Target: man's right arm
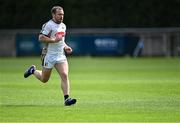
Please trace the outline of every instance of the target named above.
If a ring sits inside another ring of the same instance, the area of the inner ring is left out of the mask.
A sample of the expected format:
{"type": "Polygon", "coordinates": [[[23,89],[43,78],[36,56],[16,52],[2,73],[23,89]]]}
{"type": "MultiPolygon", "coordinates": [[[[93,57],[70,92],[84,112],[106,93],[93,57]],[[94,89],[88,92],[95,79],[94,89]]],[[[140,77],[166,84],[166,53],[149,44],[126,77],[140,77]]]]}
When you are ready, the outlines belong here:
{"type": "Polygon", "coordinates": [[[59,42],[62,38],[63,37],[57,37],[54,39],[52,39],[47,36],[43,34],[39,34],[39,41],[46,43],[55,43],[59,42]]]}

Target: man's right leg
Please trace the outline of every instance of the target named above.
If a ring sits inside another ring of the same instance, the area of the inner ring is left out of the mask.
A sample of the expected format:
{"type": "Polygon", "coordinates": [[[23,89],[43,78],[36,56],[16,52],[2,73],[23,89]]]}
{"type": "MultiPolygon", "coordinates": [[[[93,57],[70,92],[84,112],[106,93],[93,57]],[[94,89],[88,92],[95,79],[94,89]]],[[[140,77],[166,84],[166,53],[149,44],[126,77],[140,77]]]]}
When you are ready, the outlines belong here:
{"type": "Polygon", "coordinates": [[[40,70],[35,70],[34,72],[34,76],[42,82],[45,83],[49,80],[51,73],[52,69],[45,68],[43,67],[42,71],[40,70]]]}
{"type": "Polygon", "coordinates": [[[48,81],[50,77],[52,69],[53,68],[48,69],[50,68],[45,68],[43,67],[42,71],[40,70],[36,70],[36,66],[34,65],[33,65],[24,73],[24,77],[26,78],[33,74],[34,74],[34,76],[42,82],[44,83],[48,81]]]}

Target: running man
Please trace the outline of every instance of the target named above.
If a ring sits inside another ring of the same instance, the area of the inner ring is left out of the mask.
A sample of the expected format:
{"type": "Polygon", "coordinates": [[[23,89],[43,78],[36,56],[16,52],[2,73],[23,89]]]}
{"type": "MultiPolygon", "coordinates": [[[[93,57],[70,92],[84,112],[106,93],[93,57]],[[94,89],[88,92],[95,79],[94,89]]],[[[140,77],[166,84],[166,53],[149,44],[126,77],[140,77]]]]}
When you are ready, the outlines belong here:
{"type": "Polygon", "coordinates": [[[69,93],[70,87],[69,83],[68,70],[68,62],[65,53],[69,54],[72,53],[72,48],[68,46],[65,42],[66,26],[63,22],[64,16],[64,11],[62,7],[58,6],[55,6],[51,9],[52,19],[50,20],[42,26],[42,29],[39,35],[39,41],[40,41],[46,44],[42,51],[42,57],[41,55],[42,61],[42,70],[36,70],[36,66],[34,65],[33,65],[29,68],[28,68],[24,74],[25,79],[26,78],[33,74],[34,76],[42,82],[45,83],[49,80],[53,67],[55,67],[58,73],[61,78],[61,88],[64,95],[64,104],[65,106],[69,106],[74,104],[76,103],[76,99],[73,99],[69,97],[69,93]]]}

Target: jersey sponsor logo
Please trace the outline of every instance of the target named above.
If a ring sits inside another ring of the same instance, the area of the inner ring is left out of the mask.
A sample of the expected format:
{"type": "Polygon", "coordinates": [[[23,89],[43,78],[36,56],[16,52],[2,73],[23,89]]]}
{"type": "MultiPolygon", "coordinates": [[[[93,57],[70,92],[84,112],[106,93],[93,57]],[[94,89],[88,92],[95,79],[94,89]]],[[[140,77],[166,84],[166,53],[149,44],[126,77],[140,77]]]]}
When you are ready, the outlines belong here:
{"type": "Polygon", "coordinates": [[[54,35],[57,37],[57,36],[60,37],[58,36],[62,37],[65,37],[65,32],[58,32],[54,35]]]}

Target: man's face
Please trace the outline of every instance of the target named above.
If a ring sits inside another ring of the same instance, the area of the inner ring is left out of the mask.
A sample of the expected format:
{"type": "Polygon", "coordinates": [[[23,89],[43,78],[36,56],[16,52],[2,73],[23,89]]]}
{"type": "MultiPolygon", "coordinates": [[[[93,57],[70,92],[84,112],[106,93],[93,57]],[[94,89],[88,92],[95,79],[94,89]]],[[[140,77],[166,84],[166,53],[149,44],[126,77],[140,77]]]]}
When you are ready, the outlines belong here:
{"type": "Polygon", "coordinates": [[[64,16],[64,11],[59,9],[57,9],[55,14],[53,14],[53,18],[55,22],[56,21],[58,23],[59,23],[63,22],[64,16]]]}

